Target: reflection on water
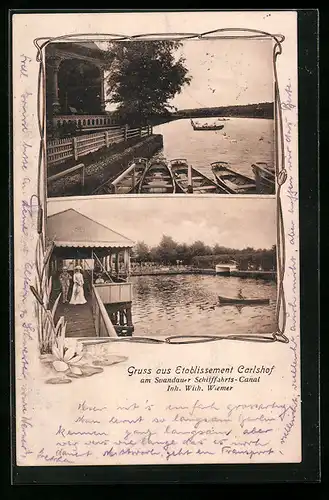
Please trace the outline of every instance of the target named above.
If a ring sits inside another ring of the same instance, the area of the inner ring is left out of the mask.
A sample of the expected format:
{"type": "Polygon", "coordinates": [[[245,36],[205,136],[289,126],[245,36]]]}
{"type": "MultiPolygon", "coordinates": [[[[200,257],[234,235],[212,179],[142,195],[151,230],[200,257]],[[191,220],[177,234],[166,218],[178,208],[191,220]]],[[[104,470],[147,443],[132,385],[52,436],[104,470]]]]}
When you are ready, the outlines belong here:
{"type": "MultiPolygon", "coordinates": [[[[250,164],[257,162],[265,162],[274,166],[274,120],[266,119],[242,118],[231,118],[224,122],[224,129],[215,131],[194,131],[188,119],[183,119],[163,124],[154,128],[154,133],[163,134],[164,148],[162,153],[167,159],[180,158],[186,158],[188,162],[213,179],[210,163],[216,161],[227,161],[236,171],[254,178],[250,164]]],[[[218,118],[202,118],[194,120],[199,123],[214,123],[218,118]]]]}
{"type": "Polygon", "coordinates": [[[271,333],[275,328],[276,283],[259,280],[230,277],[194,275],[177,275],[175,276],[147,276],[133,277],[133,320],[135,328],[134,335],[143,336],[194,335],[209,335],[223,333],[271,333]],[[270,304],[254,306],[219,306],[218,295],[237,297],[240,288],[244,296],[250,298],[270,298],[270,304]]]}

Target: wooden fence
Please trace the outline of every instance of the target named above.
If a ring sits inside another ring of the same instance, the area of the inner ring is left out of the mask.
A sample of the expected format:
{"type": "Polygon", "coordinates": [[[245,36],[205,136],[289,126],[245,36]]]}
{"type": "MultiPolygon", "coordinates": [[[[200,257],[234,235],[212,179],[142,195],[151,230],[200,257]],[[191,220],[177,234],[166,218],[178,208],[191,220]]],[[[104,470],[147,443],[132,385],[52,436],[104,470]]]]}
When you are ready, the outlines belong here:
{"type": "Polygon", "coordinates": [[[102,132],[87,134],[70,138],[58,139],[47,142],[47,164],[52,165],[58,163],[62,163],[69,159],[73,159],[76,161],[83,156],[92,152],[94,152],[104,147],[110,147],[111,145],[126,141],[132,138],[139,137],[141,138],[146,137],[152,134],[152,127],[148,126],[139,128],[131,129],[126,126],[122,128],[118,127],[113,127],[102,132]]]}

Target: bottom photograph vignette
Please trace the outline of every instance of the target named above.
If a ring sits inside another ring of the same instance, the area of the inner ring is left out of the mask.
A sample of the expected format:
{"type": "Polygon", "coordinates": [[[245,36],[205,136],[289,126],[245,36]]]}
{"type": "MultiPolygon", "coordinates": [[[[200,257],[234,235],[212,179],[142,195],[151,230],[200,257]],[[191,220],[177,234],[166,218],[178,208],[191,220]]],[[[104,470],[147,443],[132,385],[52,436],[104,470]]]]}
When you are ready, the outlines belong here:
{"type": "Polygon", "coordinates": [[[64,317],[65,338],[77,338],[110,337],[114,339],[127,338],[157,342],[211,340],[215,337],[257,338],[271,340],[271,334],[276,332],[277,272],[275,198],[213,199],[209,198],[199,199],[172,198],[167,200],[156,198],[113,199],[63,199],[49,200],[47,210],[47,243],[51,249],[48,266],[51,289],[49,295],[49,307],[54,310],[54,321],[64,317]],[[95,313],[100,320],[95,322],[95,313]]]}

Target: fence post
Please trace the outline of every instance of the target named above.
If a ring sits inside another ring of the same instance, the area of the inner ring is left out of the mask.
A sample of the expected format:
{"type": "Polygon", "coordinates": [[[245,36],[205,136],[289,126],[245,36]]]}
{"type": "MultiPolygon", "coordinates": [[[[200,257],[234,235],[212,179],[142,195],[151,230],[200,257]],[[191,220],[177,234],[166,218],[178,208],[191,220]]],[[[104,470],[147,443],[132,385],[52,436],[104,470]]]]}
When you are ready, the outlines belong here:
{"type": "Polygon", "coordinates": [[[141,125],[139,132],[140,137],[142,138],[143,136],[143,128],[141,125]]]}
{"type": "Polygon", "coordinates": [[[72,141],[73,145],[73,155],[76,162],[78,158],[77,142],[77,138],[75,136],[72,141]]]}
{"type": "Polygon", "coordinates": [[[106,146],[108,149],[109,145],[109,135],[108,131],[105,131],[105,140],[106,146]]]}
{"type": "Polygon", "coordinates": [[[124,141],[127,141],[128,137],[128,126],[126,123],[124,130],[124,141]]]}
{"type": "Polygon", "coordinates": [[[152,132],[151,130],[151,126],[149,124],[148,126],[148,130],[147,133],[148,131],[148,136],[150,136],[152,132]]]}

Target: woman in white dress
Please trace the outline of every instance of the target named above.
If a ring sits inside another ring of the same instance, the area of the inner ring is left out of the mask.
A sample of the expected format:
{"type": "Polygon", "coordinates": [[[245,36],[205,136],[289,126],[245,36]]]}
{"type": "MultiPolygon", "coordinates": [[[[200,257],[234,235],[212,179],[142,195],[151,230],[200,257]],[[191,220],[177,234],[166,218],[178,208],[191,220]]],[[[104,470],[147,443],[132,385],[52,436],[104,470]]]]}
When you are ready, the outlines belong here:
{"type": "Polygon", "coordinates": [[[75,305],[84,304],[87,302],[84,295],[84,287],[83,289],[84,281],[83,276],[81,272],[81,266],[77,266],[76,265],[75,270],[73,277],[73,285],[72,294],[70,302],[71,305],[75,305]]]}

